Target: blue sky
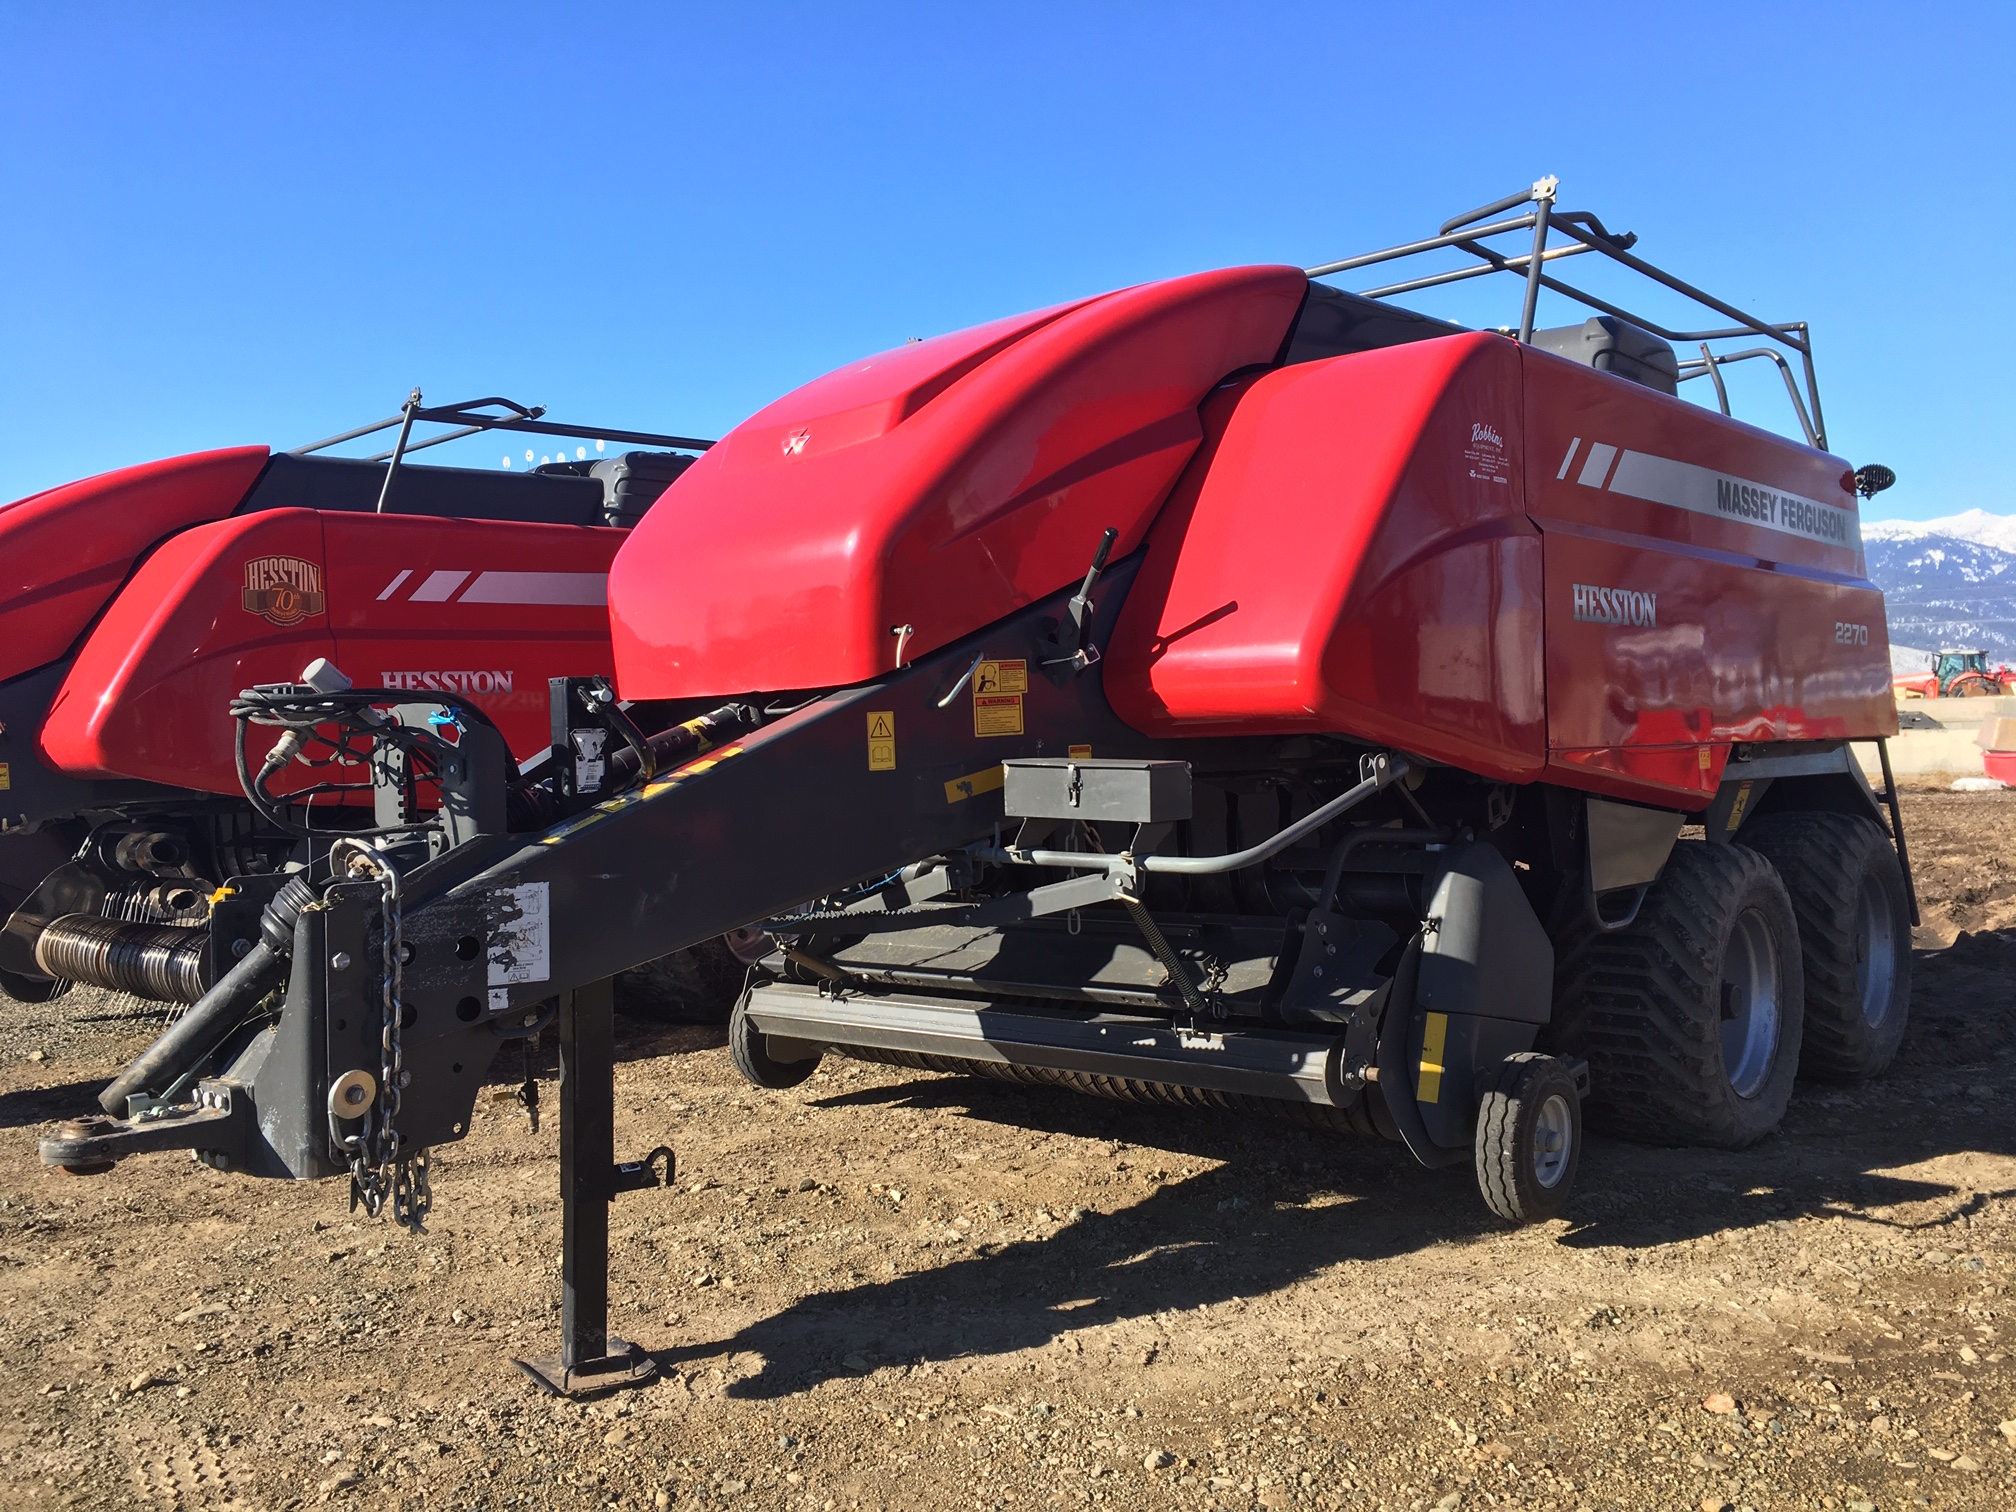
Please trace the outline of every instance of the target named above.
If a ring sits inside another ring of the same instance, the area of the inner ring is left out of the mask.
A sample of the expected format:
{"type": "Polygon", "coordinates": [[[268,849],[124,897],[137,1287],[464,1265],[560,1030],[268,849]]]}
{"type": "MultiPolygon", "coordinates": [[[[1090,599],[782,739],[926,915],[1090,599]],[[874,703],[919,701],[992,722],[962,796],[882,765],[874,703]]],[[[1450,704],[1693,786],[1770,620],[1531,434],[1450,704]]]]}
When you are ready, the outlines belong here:
{"type": "MultiPolygon", "coordinates": [[[[2016,386],[2007,249],[2016,243],[2016,91],[2008,80],[2016,7],[1976,6],[740,5],[119,6],[0,3],[0,499],[153,456],[249,441],[288,447],[389,413],[416,382],[435,402],[502,392],[572,420],[708,435],[846,359],[902,341],[1138,280],[1245,261],[1310,263],[1429,232],[1442,218],[1554,172],[1567,203],[1641,234],[1642,253],[1769,318],[1813,321],[1831,441],[1853,461],[1887,461],[1902,479],[1869,513],[1921,518],[1973,507],[2016,512],[2008,453],[2016,386]]],[[[1510,282],[1430,304],[1470,324],[1517,319],[1510,282]]],[[[433,455],[495,467],[502,449],[488,438],[433,455]]],[[[1776,424],[1785,401],[1759,385],[1750,412],[1776,424]]]]}

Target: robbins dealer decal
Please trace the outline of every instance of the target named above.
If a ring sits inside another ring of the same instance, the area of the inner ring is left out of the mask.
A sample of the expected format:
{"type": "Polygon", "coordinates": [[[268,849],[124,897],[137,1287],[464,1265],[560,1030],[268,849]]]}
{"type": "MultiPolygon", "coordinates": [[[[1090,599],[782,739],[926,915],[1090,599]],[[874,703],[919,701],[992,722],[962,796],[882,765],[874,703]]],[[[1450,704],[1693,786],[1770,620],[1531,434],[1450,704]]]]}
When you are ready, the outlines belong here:
{"type": "Polygon", "coordinates": [[[297,625],[307,618],[324,612],[326,602],[319,565],[293,556],[265,556],[245,562],[242,609],[282,628],[297,625]]]}

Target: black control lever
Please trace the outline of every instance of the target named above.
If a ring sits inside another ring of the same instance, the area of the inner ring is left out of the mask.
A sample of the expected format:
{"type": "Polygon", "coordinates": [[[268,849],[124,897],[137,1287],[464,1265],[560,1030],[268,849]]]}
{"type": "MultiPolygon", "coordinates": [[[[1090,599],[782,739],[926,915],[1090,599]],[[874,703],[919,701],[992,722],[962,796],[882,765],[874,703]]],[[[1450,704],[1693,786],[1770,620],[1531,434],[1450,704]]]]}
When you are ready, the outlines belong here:
{"type": "Polygon", "coordinates": [[[1078,593],[1067,603],[1065,621],[1058,626],[1056,648],[1061,654],[1042,663],[1047,667],[1068,665],[1075,671],[1082,671],[1100,660],[1099,649],[1087,642],[1089,622],[1094,606],[1090,596],[1118,537],[1118,528],[1108,527],[1103,534],[1078,593]]]}

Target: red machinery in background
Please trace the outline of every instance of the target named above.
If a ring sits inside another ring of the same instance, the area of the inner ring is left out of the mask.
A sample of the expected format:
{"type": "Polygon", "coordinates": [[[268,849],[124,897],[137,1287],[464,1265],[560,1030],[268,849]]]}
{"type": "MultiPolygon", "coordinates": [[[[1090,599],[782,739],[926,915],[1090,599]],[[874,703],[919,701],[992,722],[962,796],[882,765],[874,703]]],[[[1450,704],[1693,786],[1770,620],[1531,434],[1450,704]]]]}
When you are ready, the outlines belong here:
{"type": "MultiPolygon", "coordinates": [[[[606,573],[628,530],[709,442],[545,422],[542,411],[494,399],[427,409],[416,394],[395,418],[290,453],[249,446],[167,459],[85,479],[0,507],[0,921],[25,910],[0,937],[0,990],[33,1001],[77,979],[169,1001],[191,1001],[216,972],[201,944],[212,897],[232,878],[276,876],[320,834],[356,830],[372,820],[370,779],[361,765],[286,763],[269,775],[270,814],[246,801],[231,725],[217,714],[244,687],[291,679],[318,659],[357,669],[376,686],[461,697],[493,722],[521,766],[549,759],[549,679],[611,674],[606,573]],[[546,463],[523,473],[414,465],[411,453],[481,429],[664,447],[546,463]],[[399,425],[399,445],[377,458],[331,457],[326,449],[399,425]],[[160,926],[150,936],[88,923],[89,917],[160,926]],[[431,439],[414,440],[415,425],[449,426],[431,439]]],[[[689,961],[654,973],[658,995],[725,986],[717,964],[689,961]]],[[[255,730],[245,756],[256,769],[280,732],[255,730]]]]}
{"type": "Polygon", "coordinates": [[[1928,668],[1923,672],[1893,676],[1892,683],[1896,696],[1911,698],[1973,697],[1999,697],[2016,689],[2016,671],[2002,664],[1991,671],[1987,666],[1985,650],[1972,648],[1943,648],[1935,653],[1928,668]]]}

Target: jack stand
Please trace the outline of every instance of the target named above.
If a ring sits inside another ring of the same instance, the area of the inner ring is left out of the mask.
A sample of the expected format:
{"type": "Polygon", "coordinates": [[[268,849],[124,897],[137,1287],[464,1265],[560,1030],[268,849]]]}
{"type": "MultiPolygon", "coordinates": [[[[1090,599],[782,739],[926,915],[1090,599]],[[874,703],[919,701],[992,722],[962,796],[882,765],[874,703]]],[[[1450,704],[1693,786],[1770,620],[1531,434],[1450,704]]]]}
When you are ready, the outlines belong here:
{"type": "Polygon", "coordinates": [[[578,1399],[648,1382],[656,1375],[656,1363],[637,1346],[607,1334],[609,1204],[616,1191],[618,1172],[613,1155],[613,988],[606,978],[562,995],[558,1019],[560,1054],[560,1150],[563,1209],[562,1349],[558,1356],[513,1361],[543,1392],[578,1399]]]}

